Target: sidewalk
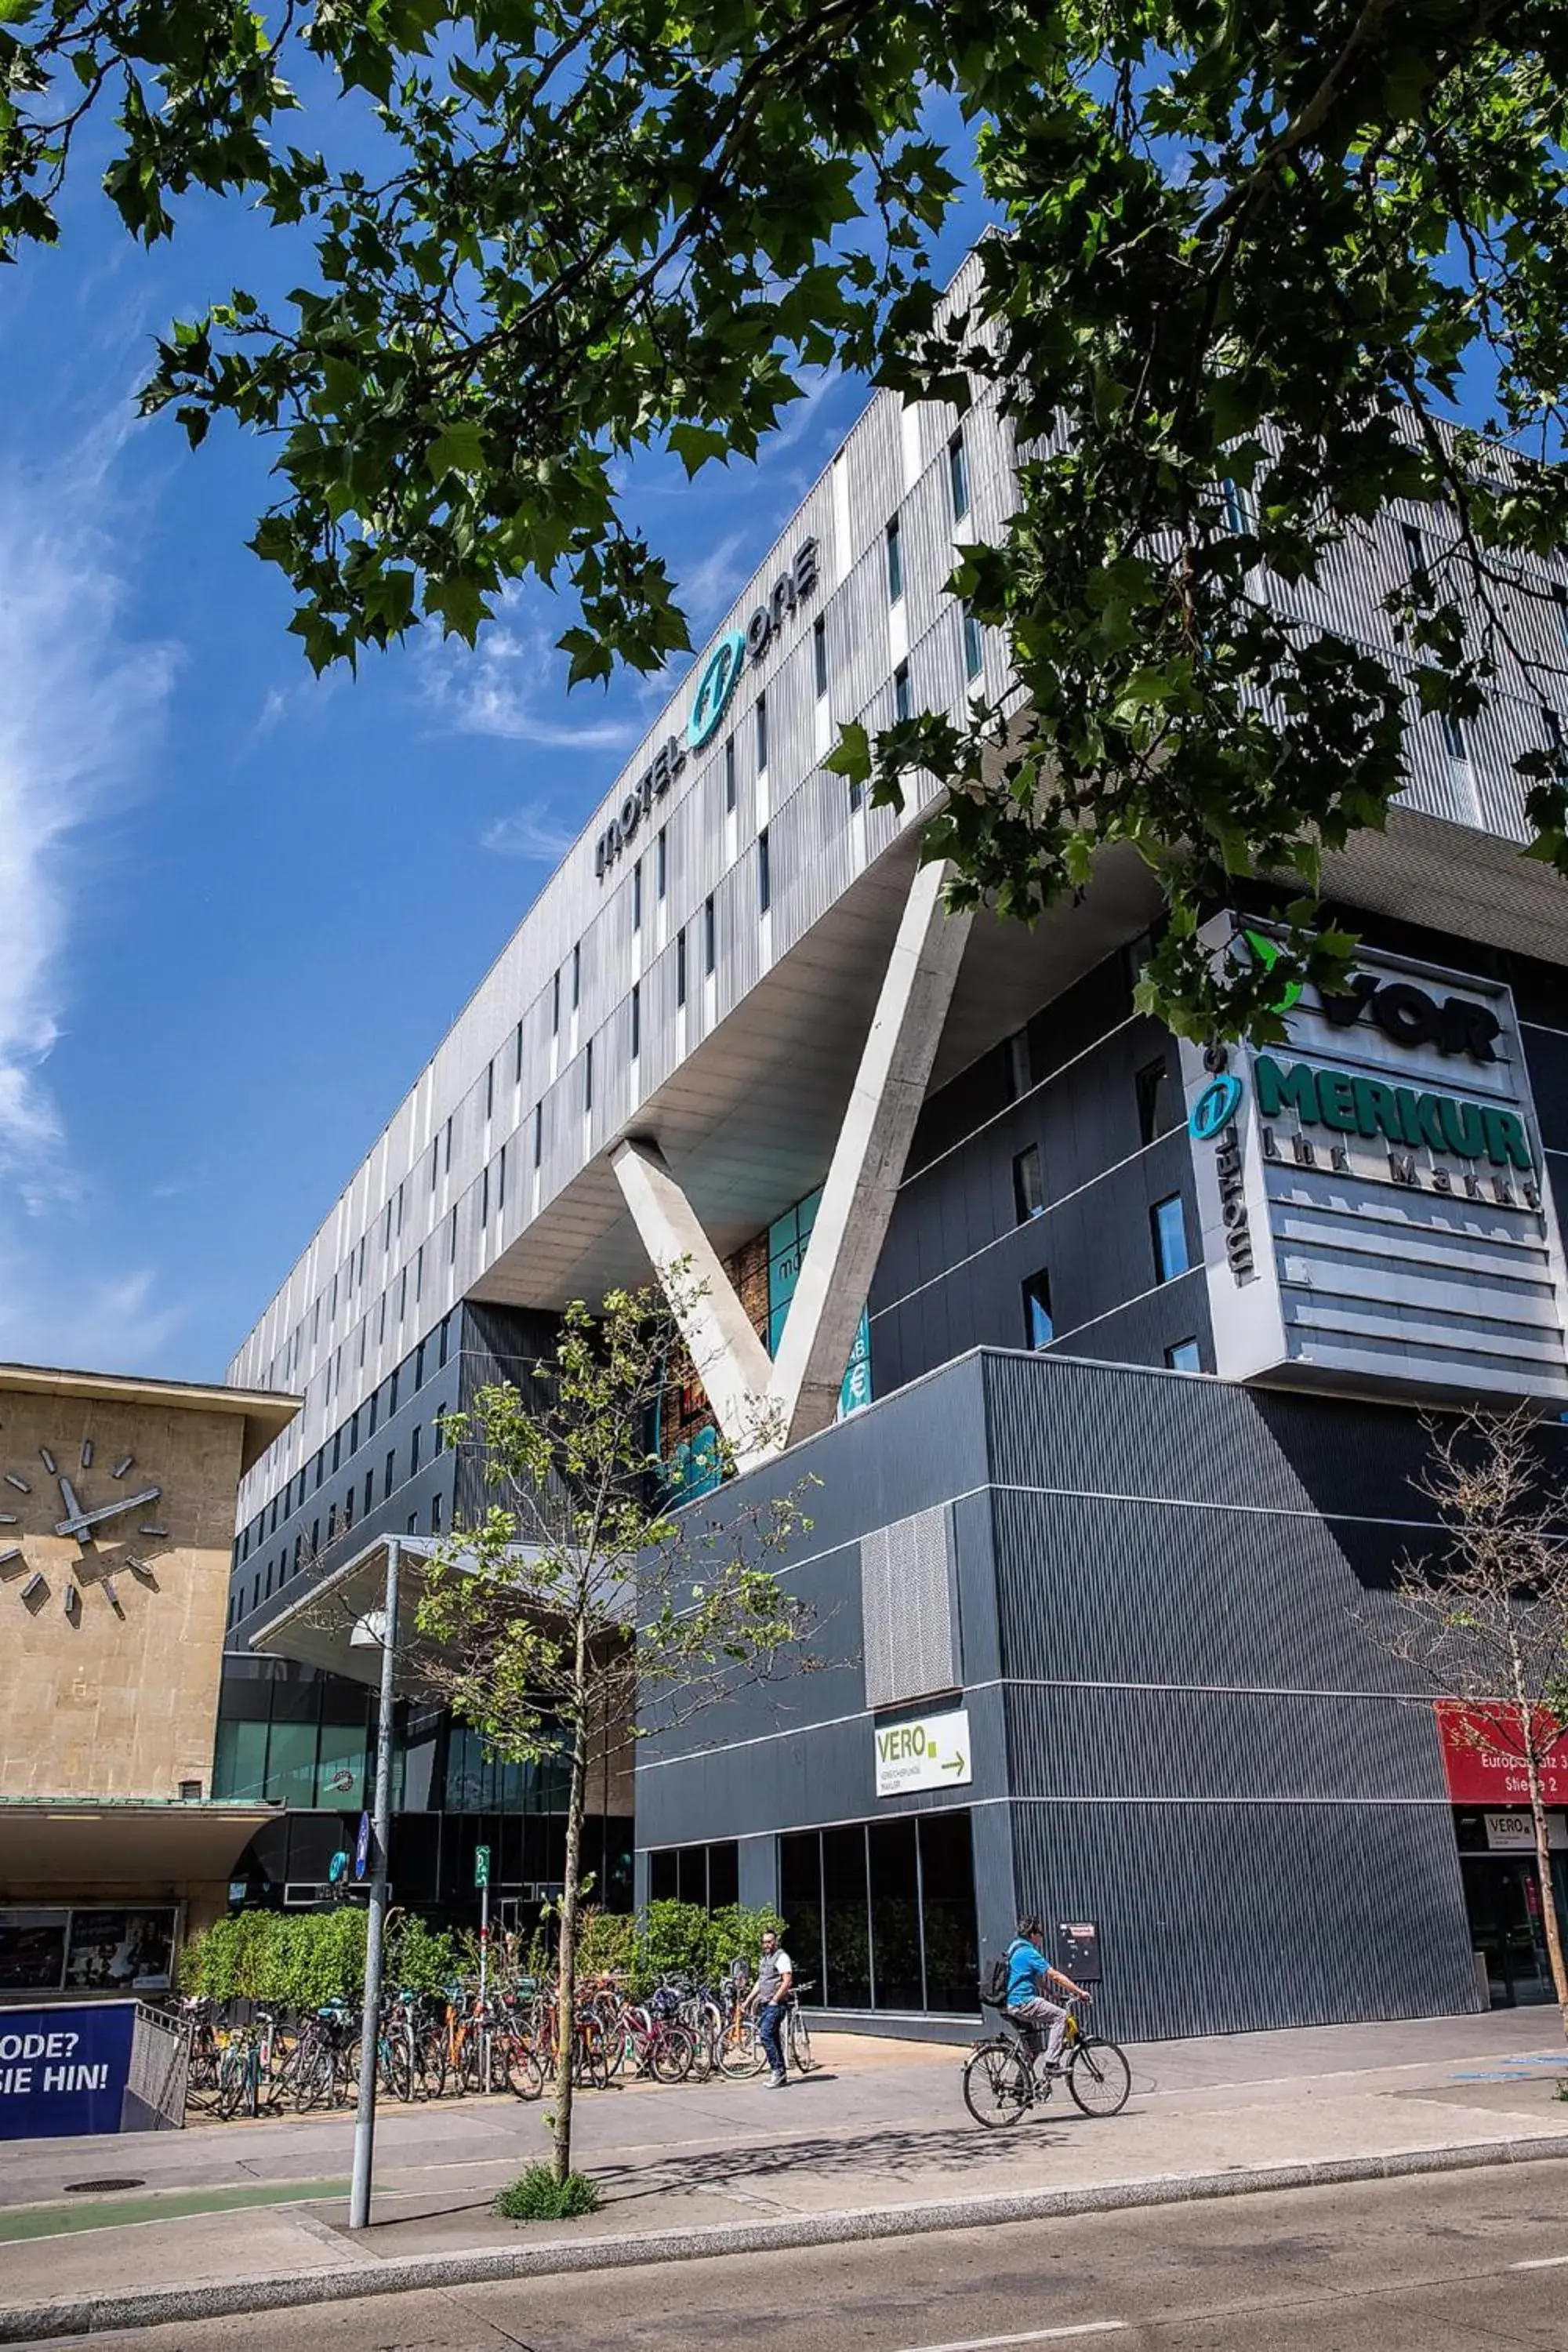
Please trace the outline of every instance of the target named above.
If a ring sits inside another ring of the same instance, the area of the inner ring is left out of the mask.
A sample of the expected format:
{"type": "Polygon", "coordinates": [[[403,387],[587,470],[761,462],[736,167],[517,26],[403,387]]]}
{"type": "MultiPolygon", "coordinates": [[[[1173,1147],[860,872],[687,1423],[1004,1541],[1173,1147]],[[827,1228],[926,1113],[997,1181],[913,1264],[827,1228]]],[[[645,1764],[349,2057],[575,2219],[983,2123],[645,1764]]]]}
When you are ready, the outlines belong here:
{"type": "Polygon", "coordinates": [[[1413,2168],[1568,2153],[1568,2107],[1555,2095],[1568,2064],[1553,2010],[1136,2047],[1130,2107],[1110,2123],[1084,2120],[1059,2091],[1046,2113],[1004,2133],[982,2131],[961,2104],[959,2049],[819,2035],[822,2073],[777,2094],[760,2084],[626,2087],[580,2099],[577,2157],[605,2193],[600,2212],[574,2224],[506,2224],[490,2210],[495,2190],[545,2151],[544,2106],[502,2099],[384,2111],[378,2133],[374,2226],[352,2237],[343,2229],[353,2120],[275,2118],[154,2136],[0,2146],[0,2341],[178,2315],[177,2307],[117,2308],[108,2298],[205,2289],[183,2307],[243,2308],[410,2284],[410,2263],[447,2280],[509,2265],[523,2249],[530,2268],[658,2258],[758,2242],[852,2236],[1011,2217],[1018,2200],[1137,2204],[1260,2186],[1280,2168],[1413,2168]],[[631,2234],[719,2232],[720,2238],[634,2250],[631,2234]]]}

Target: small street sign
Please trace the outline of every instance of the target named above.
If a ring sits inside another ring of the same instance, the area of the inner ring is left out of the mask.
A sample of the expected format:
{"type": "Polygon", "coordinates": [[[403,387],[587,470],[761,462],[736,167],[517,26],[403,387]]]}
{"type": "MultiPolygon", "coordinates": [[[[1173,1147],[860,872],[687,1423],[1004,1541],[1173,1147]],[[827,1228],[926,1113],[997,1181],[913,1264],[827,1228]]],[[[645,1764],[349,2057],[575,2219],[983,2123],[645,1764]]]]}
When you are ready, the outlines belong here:
{"type": "Polygon", "coordinates": [[[369,1860],[371,1842],[371,1820],[368,1812],[362,1812],[355,1846],[353,1869],[356,1881],[363,1881],[366,1874],[369,1860]]]}
{"type": "Polygon", "coordinates": [[[474,1864],[474,1885],[477,1889],[483,1889],[489,1886],[490,1876],[491,1848],[487,1844],[479,1844],[475,1848],[474,1864]]]}

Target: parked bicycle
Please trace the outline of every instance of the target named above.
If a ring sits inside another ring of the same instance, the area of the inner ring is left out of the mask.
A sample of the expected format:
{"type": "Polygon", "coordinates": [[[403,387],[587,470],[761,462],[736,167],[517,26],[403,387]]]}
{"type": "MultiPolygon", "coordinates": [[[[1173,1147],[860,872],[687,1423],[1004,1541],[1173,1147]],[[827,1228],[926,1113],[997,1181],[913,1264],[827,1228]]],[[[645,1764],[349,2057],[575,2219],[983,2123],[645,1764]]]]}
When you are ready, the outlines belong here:
{"type": "MultiPolygon", "coordinates": [[[[998,2032],[974,2045],[963,2069],[963,2088],[965,2104],[976,2121],[992,2129],[1010,2126],[1049,2100],[1056,2078],[1039,2063],[1045,2042],[1038,2029],[1015,2023],[1003,2010],[998,2032]]],[[[1069,1996],[1060,2076],[1078,2107],[1086,2116],[1107,2118],[1121,2112],[1131,2094],[1131,2070],[1125,2053],[1112,2040],[1083,2032],[1078,1999],[1069,1996]]],[[[986,2006],[1002,2008],[982,1995],[986,2006]]]]}

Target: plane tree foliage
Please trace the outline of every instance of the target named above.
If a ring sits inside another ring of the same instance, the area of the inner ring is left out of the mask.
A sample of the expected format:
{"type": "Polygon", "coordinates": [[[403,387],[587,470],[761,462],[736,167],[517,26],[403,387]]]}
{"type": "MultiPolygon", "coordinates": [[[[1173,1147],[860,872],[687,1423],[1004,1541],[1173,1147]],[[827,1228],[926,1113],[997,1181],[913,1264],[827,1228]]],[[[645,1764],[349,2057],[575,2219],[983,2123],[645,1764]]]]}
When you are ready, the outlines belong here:
{"type": "MultiPolygon", "coordinates": [[[[837,763],[895,801],[922,768],[948,787],[925,846],[956,866],[955,893],[1027,919],[1083,887],[1097,851],[1128,843],[1158,875],[1170,914],[1143,993],[1187,1032],[1272,1027],[1270,976],[1208,969],[1196,924],[1240,876],[1263,871],[1289,883],[1290,971],[1332,983],[1352,944],[1321,915],[1321,856],[1384,818],[1410,770],[1414,730],[1473,717],[1494,683],[1555,709],[1563,685],[1540,612],[1568,518],[1558,454],[1568,352],[1563,90],[1568,12],[1531,0],[299,0],[257,13],[236,0],[0,0],[0,247],[15,258],[57,236],[72,165],[96,170],[133,237],[168,237],[197,198],[257,211],[277,229],[286,297],[226,287],[162,338],[142,397],[199,440],[221,419],[264,436],[277,472],[253,544],[288,577],[303,647],[319,669],[430,624],[472,642],[509,586],[532,575],[569,592],[563,643],[576,681],[658,667],[689,645],[670,572],[626,505],[628,457],[668,450],[692,472],[752,457],[813,371],[842,365],[911,396],[1002,399],[1024,464],[1016,514],[962,551],[952,585],[1012,655],[1009,703],[845,734],[837,763]],[[1321,592],[1381,517],[1431,518],[1346,630],[1321,592]],[[973,298],[944,317],[937,287],[975,174],[994,216],[973,298]]],[[[1532,855],[1568,871],[1568,793],[1547,719],[1518,762],[1532,855]]]]}

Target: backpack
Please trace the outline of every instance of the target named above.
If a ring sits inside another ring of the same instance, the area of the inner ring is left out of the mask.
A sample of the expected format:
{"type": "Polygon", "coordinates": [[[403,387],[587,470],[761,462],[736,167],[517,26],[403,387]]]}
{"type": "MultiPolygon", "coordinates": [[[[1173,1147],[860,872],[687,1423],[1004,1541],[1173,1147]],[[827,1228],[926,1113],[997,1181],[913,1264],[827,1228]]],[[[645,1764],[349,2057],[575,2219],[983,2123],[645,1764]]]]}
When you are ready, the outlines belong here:
{"type": "Polygon", "coordinates": [[[979,1989],[980,2000],[984,2005],[1001,2008],[1005,2005],[1009,1976],[1009,1964],[1005,1954],[994,1958],[988,1971],[980,1979],[979,1989]]]}

